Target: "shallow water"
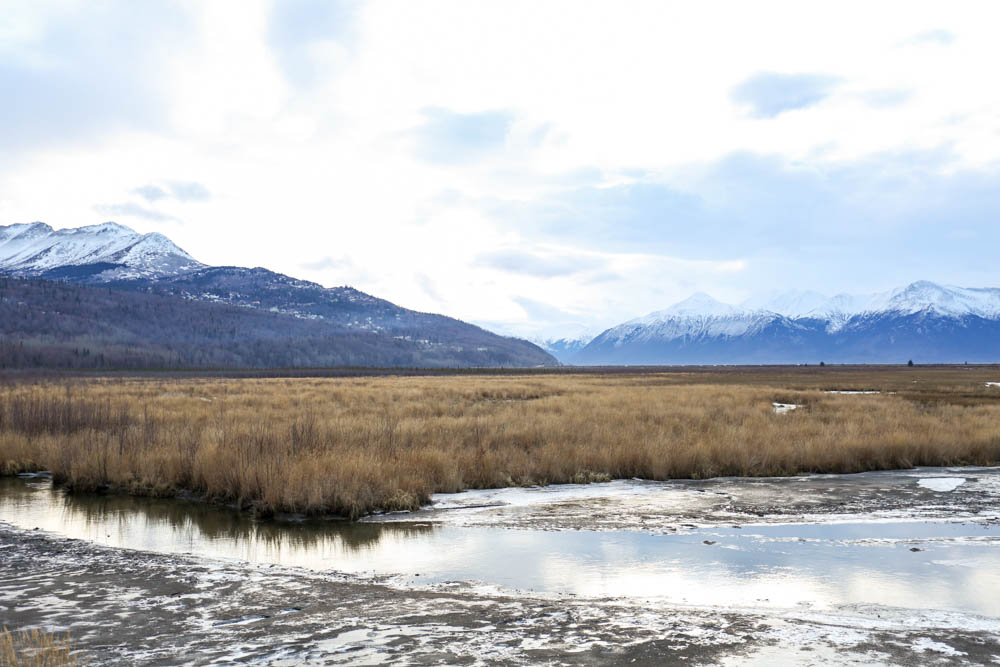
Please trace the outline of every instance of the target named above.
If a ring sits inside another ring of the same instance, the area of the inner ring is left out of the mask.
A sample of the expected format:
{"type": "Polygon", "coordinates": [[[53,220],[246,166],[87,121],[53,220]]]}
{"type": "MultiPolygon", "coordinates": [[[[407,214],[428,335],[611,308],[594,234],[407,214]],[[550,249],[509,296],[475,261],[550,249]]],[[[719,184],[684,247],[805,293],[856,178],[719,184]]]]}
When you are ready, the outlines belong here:
{"type": "Polygon", "coordinates": [[[474,582],[503,589],[600,597],[654,598],[683,604],[712,606],[826,609],[845,604],[877,604],[911,608],[960,611],[1000,617],[1000,524],[982,522],[915,521],[716,526],[653,534],[640,531],[548,531],[408,523],[378,523],[253,521],[233,511],[194,502],[64,493],[45,480],[0,479],[0,520],[25,529],[35,528],[116,547],[234,559],[357,574],[391,575],[403,586],[455,581],[474,582]]]}

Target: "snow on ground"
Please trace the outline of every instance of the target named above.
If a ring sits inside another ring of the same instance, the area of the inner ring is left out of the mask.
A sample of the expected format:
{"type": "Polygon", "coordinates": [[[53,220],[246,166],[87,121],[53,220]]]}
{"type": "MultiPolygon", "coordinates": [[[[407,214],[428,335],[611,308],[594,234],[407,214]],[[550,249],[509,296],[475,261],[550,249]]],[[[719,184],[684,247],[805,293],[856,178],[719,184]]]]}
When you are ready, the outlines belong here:
{"type": "Polygon", "coordinates": [[[915,641],[911,645],[914,651],[921,652],[935,652],[950,656],[960,656],[967,655],[966,652],[959,651],[946,644],[926,638],[920,638],[915,641]]]}
{"type": "Polygon", "coordinates": [[[565,484],[545,486],[521,487],[511,487],[496,489],[472,490],[449,494],[441,493],[432,495],[430,509],[456,509],[513,506],[528,506],[596,499],[608,499],[626,496],[644,495],[662,488],[665,483],[632,479],[590,484],[565,484]]]}
{"type": "Polygon", "coordinates": [[[415,512],[399,512],[367,517],[365,522],[418,522],[440,525],[549,530],[636,531],[662,533],[707,526],[733,524],[866,523],[941,520],[1000,520],[1000,467],[927,467],[908,470],[880,471],[852,474],[816,474],[791,477],[653,481],[633,479],[583,485],[575,484],[470,491],[433,495],[431,504],[415,512]],[[918,481],[937,478],[965,480],[949,493],[932,493],[918,481]]]}
{"type": "Polygon", "coordinates": [[[846,395],[862,395],[879,394],[882,392],[875,390],[827,390],[823,393],[846,395]]]}
{"type": "Polygon", "coordinates": [[[934,478],[923,478],[918,480],[918,485],[922,487],[941,492],[951,492],[966,482],[964,478],[950,477],[936,477],[934,478]]]}
{"type": "Polygon", "coordinates": [[[795,404],[790,404],[774,402],[773,401],[772,406],[773,411],[777,414],[785,414],[794,410],[802,406],[795,404]]]}

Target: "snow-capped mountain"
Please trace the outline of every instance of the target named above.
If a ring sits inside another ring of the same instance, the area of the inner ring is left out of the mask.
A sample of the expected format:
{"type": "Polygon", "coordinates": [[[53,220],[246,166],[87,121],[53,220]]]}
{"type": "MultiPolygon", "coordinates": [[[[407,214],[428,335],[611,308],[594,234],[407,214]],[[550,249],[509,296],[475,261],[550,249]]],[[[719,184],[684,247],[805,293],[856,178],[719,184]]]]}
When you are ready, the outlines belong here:
{"type": "Polygon", "coordinates": [[[532,342],[540,347],[557,359],[561,363],[567,363],[594,338],[594,335],[589,333],[576,337],[570,336],[543,338],[527,338],[532,342]]]}
{"type": "Polygon", "coordinates": [[[92,282],[142,278],[153,278],[175,275],[200,268],[204,266],[160,233],[140,234],[129,228],[112,222],[75,228],[56,230],[43,222],[0,226],[0,270],[17,275],[62,278],[70,275],[90,277],[92,282]]]}
{"type": "Polygon", "coordinates": [[[38,222],[0,226],[0,275],[111,287],[112,291],[96,293],[80,287],[72,302],[84,304],[79,312],[67,312],[65,304],[44,302],[47,291],[25,283],[15,285],[35,313],[44,314],[49,320],[8,318],[13,327],[2,334],[34,340],[63,330],[60,346],[73,339],[70,331],[88,341],[103,340],[110,353],[127,340],[128,345],[149,348],[142,354],[158,359],[172,358],[148,347],[157,345],[193,347],[183,363],[255,365],[300,365],[314,363],[346,363],[371,366],[519,366],[556,365],[556,359],[529,341],[499,336],[454,318],[410,310],[346,286],[329,288],[261,268],[213,267],[201,264],[160,233],[140,234],[115,222],[58,231],[38,222]],[[127,312],[151,312],[151,321],[137,324],[127,317],[109,328],[108,313],[122,316],[114,306],[115,298],[127,312]],[[233,326],[206,339],[205,334],[218,321],[231,321],[233,326]],[[217,318],[200,305],[183,306],[194,301],[219,306],[217,318]],[[262,319],[239,311],[261,311],[278,320],[262,319]],[[305,341],[318,336],[334,337],[314,344],[305,341]],[[188,330],[174,321],[160,321],[180,317],[188,330]],[[158,331],[173,333],[161,341],[158,331]],[[159,322],[160,326],[137,327],[159,322]]]}
{"type": "Polygon", "coordinates": [[[761,309],[751,310],[719,302],[706,294],[700,292],[666,309],[653,312],[643,317],[631,320],[610,330],[612,338],[616,340],[632,339],[643,340],[662,338],[670,339],[686,336],[736,336],[745,335],[764,326],[775,318],[775,313],[761,309]]]}
{"type": "Polygon", "coordinates": [[[889,291],[865,295],[841,294],[830,298],[815,292],[784,292],[748,300],[739,306],[724,304],[701,293],[666,309],[624,323],[607,330],[570,359],[574,363],[601,364],[774,363],[838,362],[890,363],[915,359],[925,362],[1000,361],[1000,289],[945,286],[924,280],[889,291]]]}
{"type": "Polygon", "coordinates": [[[775,294],[763,299],[751,299],[744,302],[742,307],[770,311],[795,319],[808,317],[831,320],[842,323],[854,316],[879,313],[913,314],[926,311],[942,316],[964,316],[971,315],[988,319],[997,319],[1000,315],[1000,288],[966,288],[939,285],[928,281],[918,281],[906,286],[885,292],[862,295],[841,294],[829,298],[815,292],[803,292],[793,291],[775,294]]]}

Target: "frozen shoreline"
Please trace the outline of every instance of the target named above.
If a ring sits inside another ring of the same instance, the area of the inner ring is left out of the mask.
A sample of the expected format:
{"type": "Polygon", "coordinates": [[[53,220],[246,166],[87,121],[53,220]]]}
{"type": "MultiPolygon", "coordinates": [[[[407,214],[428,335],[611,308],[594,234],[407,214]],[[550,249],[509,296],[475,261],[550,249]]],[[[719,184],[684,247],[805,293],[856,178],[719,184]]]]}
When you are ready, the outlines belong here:
{"type": "Polygon", "coordinates": [[[254,521],[193,503],[117,498],[66,498],[43,480],[20,480],[25,493],[11,496],[2,517],[20,521],[19,527],[0,521],[0,614],[7,626],[69,630],[88,658],[110,664],[206,664],[212,662],[367,664],[378,662],[473,664],[657,664],[684,661],[694,664],[816,664],[992,664],[1000,659],[1000,591],[994,554],[1000,553],[998,505],[1000,468],[927,468],[904,471],[777,478],[658,482],[623,480],[601,484],[481,491],[438,496],[428,509],[354,525],[353,537],[324,537],[327,528],[254,521]],[[502,578],[447,577],[428,569],[442,553],[460,563],[482,563],[500,573],[530,564],[550,583],[548,588],[502,585],[502,578]],[[55,522],[32,531],[25,508],[33,494],[48,494],[60,510],[55,522]],[[170,525],[190,540],[144,551],[128,547],[141,543],[139,530],[160,530],[170,525]],[[337,554],[345,554],[376,571],[336,570],[337,554]],[[67,520],[86,529],[74,539],[53,533],[67,520]],[[478,551],[457,549],[447,541],[485,538],[478,551]],[[286,555],[300,547],[316,553],[307,566],[286,555]],[[588,576],[590,553],[614,565],[609,579],[598,561],[588,576]],[[106,530],[122,530],[116,545],[100,544],[106,530]],[[239,549],[203,552],[204,545],[231,543],[239,549]],[[553,550],[561,545],[580,562],[568,561],[553,550]],[[521,547],[520,561],[503,550],[521,547]],[[412,567],[392,574],[394,561],[412,567]],[[378,560],[394,553],[403,561],[378,560]]]}
{"type": "Polygon", "coordinates": [[[734,477],[659,482],[635,479],[598,483],[478,490],[433,495],[431,503],[420,510],[369,516],[364,522],[428,522],[445,525],[556,530],[676,530],[684,527],[726,524],[832,523],[983,519],[1000,518],[1000,467],[926,467],[913,469],[844,474],[816,474],[787,477],[738,478],[734,477]]]}
{"type": "Polygon", "coordinates": [[[805,608],[768,614],[748,610],[666,606],[651,600],[514,595],[458,584],[409,589],[339,574],[110,548],[0,525],[0,606],[8,626],[71,630],[75,646],[88,659],[107,664],[207,664],[216,662],[362,664],[393,662],[418,665],[441,660],[451,664],[661,664],[665,661],[687,661],[693,664],[743,664],[756,659],[763,663],[806,664],[828,661],[844,664],[988,664],[1000,658],[1000,619],[972,615],[877,606],[847,606],[825,614],[805,608]]]}

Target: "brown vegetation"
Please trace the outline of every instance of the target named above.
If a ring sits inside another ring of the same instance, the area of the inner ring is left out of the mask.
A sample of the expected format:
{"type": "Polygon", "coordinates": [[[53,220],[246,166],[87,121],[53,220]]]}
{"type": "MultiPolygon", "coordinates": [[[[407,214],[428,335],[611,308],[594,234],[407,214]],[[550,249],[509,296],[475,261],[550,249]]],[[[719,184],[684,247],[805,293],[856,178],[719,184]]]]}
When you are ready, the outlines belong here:
{"type": "Polygon", "coordinates": [[[67,632],[64,638],[36,629],[13,632],[4,629],[0,634],[0,665],[14,667],[68,667],[78,664],[72,655],[70,638],[67,632]]]}
{"type": "Polygon", "coordinates": [[[281,512],[331,513],[354,517],[378,510],[412,509],[427,501],[430,493],[512,485],[563,483],[634,477],[653,479],[788,475],[811,472],[841,473],[925,465],[1000,464],[1000,388],[986,388],[985,381],[1000,380],[997,371],[972,367],[965,369],[858,369],[836,373],[767,370],[735,376],[710,372],[521,376],[393,377],[336,379],[103,379],[12,383],[0,390],[0,472],[46,469],[69,488],[168,496],[184,492],[266,513],[281,512]],[[876,389],[879,395],[824,394],[828,389],[876,389]],[[802,405],[790,414],[774,414],[774,401],[802,405]]]}

